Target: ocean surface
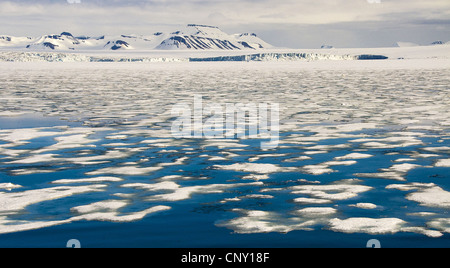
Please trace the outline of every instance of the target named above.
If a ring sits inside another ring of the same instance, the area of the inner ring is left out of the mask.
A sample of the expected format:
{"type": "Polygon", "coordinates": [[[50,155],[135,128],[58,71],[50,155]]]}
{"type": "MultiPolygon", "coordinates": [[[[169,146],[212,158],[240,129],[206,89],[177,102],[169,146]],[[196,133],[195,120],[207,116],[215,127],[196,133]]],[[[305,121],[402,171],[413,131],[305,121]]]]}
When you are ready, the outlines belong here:
{"type": "Polygon", "coordinates": [[[83,247],[151,247],[155,248],[202,247],[366,247],[367,240],[378,239],[383,247],[450,247],[450,69],[326,68],[309,69],[292,63],[194,63],[140,64],[4,64],[0,66],[0,237],[0,247],[66,247],[67,240],[78,239],[83,247]],[[175,138],[172,131],[174,116],[171,111],[176,104],[194,105],[195,96],[202,96],[203,105],[232,103],[279,104],[279,141],[273,149],[261,149],[261,138],[175,138]]]}

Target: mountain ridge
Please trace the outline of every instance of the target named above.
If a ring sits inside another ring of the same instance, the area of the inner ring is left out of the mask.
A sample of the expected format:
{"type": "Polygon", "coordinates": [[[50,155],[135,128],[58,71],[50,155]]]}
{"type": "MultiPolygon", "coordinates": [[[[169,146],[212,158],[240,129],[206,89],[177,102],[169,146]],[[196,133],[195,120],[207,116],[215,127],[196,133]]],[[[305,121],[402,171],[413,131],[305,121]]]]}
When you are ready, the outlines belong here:
{"type": "Polygon", "coordinates": [[[109,50],[113,51],[122,50],[260,50],[269,48],[273,48],[273,46],[264,41],[254,33],[228,34],[224,32],[217,27],[204,25],[188,24],[185,28],[171,33],[157,32],[148,36],[144,35],[125,35],[92,37],[80,35],[76,37],[69,32],[63,32],[60,34],[53,34],[41,36],[36,38],[28,37],[0,36],[0,48],[5,47],[7,48],[18,49],[24,48],[31,51],[37,50],[52,51],[95,50],[109,50]]]}

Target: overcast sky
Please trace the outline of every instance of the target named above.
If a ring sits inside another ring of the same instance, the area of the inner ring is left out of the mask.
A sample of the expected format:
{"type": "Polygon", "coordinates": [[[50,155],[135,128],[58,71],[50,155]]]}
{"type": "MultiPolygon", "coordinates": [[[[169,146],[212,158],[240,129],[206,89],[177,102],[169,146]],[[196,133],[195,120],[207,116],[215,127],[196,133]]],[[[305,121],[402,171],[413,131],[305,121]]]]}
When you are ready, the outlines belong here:
{"type": "Polygon", "coordinates": [[[173,30],[182,25],[190,23],[214,25],[229,33],[254,32],[266,41],[276,46],[295,48],[315,48],[325,44],[341,47],[372,47],[391,46],[398,41],[428,44],[437,40],[450,41],[450,0],[380,0],[382,3],[369,3],[376,0],[83,0],[78,4],[73,0],[22,0],[8,1],[0,0],[0,35],[33,36],[68,31],[75,35],[132,34],[140,34],[149,35],[157,31],[173,30]]]}

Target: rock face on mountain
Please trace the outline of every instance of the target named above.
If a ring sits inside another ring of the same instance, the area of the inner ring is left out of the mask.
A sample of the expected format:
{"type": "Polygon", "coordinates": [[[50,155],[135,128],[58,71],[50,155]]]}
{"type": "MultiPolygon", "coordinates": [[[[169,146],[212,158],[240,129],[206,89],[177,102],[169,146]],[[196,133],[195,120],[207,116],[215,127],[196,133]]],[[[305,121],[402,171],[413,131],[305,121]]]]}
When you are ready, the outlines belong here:
{"type": "Polygon", "coordinates": [[[73,50],[123,50],[127,49],[144,50],[151,50],[155,49],[166,50],[259,50],[273,47],[261,39],[254,33],[247,33],[230,35],[222,31],[217,27],[211,26],[190,24],[183,29],[169,33],[157,32],[149,36],[137,35],[104,36],[96,37],[82,36],[76,37],[68,32],[64,32],[58,35],[47,35],[36,38],[24,37],[0,36],[0,47],[19,48],[26,48],[29,50],[58,50],[62,51],[73,50]]]}

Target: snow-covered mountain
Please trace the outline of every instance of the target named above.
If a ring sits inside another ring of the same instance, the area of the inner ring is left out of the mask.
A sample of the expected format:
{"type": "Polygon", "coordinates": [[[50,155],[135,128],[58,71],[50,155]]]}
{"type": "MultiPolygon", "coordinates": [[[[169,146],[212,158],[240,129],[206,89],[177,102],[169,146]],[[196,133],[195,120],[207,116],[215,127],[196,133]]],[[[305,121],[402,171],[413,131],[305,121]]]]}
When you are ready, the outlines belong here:
{"type": "Polygon", "coordinates": [[[151,50],[155,49],[168,50],[259,50],[274,47],[259,38],[254,34],[247,33],[230,35],[222,31],[218,27],[191,24],[181,30],[169,33],[158,32],[149,36],[137,35],[104,36],[96,37],[92,37],[82,36],[76,37],[66,31],[58,35],[47,35],[36,38],[26,37],[0,36],[0,47],[23,49],[24,48],[31,51],[42,50],[49,51],[56,50],[60,51],[79,50],[126,50],[130,49],[141,50],[151,50]]]}
{"type": "MultiPolygon", "coordinates": [[[[394,47],[414,47],[423,46],[416,43],[408,42],[396,42],[394,45],[394,47]]],[[[449,45],[450,43],[450,42],[436,41],[435,41],[428,45],[424,45],[424,46],[428,46],[445,45],[449,45]]]]}
{"type": "Polygon", "coordinates": [[[430,44],[432,45],[443,45],[446,43],[442,41],[435,41],[430,44]]]}

